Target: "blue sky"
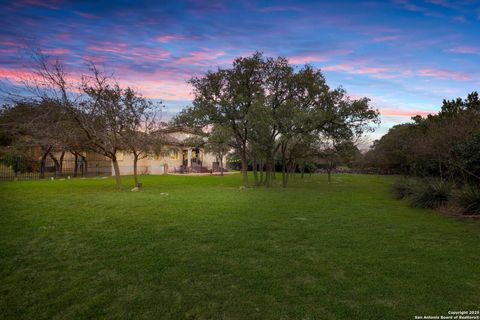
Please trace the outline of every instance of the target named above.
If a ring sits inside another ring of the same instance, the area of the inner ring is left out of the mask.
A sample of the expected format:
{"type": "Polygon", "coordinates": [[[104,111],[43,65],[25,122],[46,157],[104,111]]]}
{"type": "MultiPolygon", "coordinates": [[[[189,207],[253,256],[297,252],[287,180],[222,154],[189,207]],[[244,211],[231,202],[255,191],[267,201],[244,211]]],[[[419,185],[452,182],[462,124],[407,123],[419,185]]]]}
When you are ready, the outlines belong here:
{"type": "Polygon", "coordinates": [[[248,55],[257,50],[269,56],[287,56],[292,64],[309,63],[323,70],[329,84],[334,87],[341,85],[354,97],[367,96],[382,115],[382,125],[371,138],[377,138],[395,124],[409,121],[411,115],[437,112],[443,98],[465,97],[468,92],[480,89],[480,1],[466,0],[451,1],[447,0],[339,1],[331,2],[309,1],[104,1],[20,0],[8,2],[2,1],[0,13],[0,80],[15,85],[19,77],[28,76],[30,71],[25,63],[25,49],[30,47],[41,48],[45,53],[64,60],[73,79],[85,69],[85,60],[94,60],[113,73],[122,84],[133,86],[149,98],[162,99],[171,115],[190,103],[191,91],[185,81],[210,69],[230,64],[234,57],[248,55]]]}

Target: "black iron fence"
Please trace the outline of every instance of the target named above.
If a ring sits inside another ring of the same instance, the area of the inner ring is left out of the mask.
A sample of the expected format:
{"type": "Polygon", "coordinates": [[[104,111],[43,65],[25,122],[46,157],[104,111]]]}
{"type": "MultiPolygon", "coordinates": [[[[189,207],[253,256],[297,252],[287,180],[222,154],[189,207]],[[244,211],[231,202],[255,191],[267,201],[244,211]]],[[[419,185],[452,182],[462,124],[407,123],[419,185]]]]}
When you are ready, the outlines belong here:
{"type": "Polygon", "coordinates": [[[112,176],[112,165],[110,160],[93,160],[87,161],[82,159],[76,160],[72,159],[54,162],[53,160],[49,159],[43,161],[27,159],[20,157],[5,157],[0,159],[0,180],[22,180],[52,178],[84,177],[107,176],[112,176]]]}

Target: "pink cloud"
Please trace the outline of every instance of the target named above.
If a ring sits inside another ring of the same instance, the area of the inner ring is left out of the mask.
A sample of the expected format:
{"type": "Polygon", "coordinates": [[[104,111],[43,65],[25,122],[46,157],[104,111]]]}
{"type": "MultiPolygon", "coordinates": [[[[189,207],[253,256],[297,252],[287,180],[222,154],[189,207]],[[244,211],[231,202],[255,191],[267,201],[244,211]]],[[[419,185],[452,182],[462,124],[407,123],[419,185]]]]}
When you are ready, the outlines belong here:
{"type": "Polygon", "coordinates": [[[14,4],[14,5],[19,6],[35,6],[47,8],[53,10],[58,10],[61,0],[17,0],[14,4]]]}
{"type": "Polygon", "coordinates": [[[314,62],[323,62],[327,61],[332,57],[338,56],[341,55],[347,55],[353,52],[350,50],[345,50],[341,49],[343,50],[334,50],[317,54],[294,55],[289,57],[288,58],[289,62],[293,64],[304,64],[314,62]]]}
{"type": "Polygon", "coordinates": [[[392,70],[382,67],[378,67],[358,66],[358,64],[354,63],[343,63],[334,65],[327,66],[322,68],[322,70],[327,71],[338,71],[353,74],[380,74],[392,71],[392,70]]]}
{"type": "Polygon", "coordinates": [[[452,71],[448,70],[436,69],[425,68],[423,69],[419,69],[418,71],[418,75],[425,77],[430,77],[444,79],[449,79],[462,81],[466,81],[471,80],[471,77],[465,73],[452,71]]]}
{"type": "Polygon", "coordinates": [[[62,55],[69,54],[71,51],[69,49],[65,48],[54,48],[50,49],[45,49],[41,51],[44,53],[50,55],[62,55]]]}
{"type": "MultiPolygon", "coordinates": [[[[167,59],[171,54],[167,51],[161,48],[155,47],[139,46],[135,47],[131,47],[126,43],[105,43],[103,46],[95,45],[88,46],[88,49],[92,51],[99,52],[110,53],[118,55],[126,59],[140,59],[143,61],[159,61],[167,59]]],[[[89,56],[94,56],[94,54],[89,54],[89,56]]]]}
{"type": "Polygon", "coordinates": [[[399,40],[399,36],[395,36],[391,35],[389,36],[382,36],[376,37],[372,39],[375,42],[386,42],[399,40]]]}
{"type": "Polygon", "coordinates": [[[0,45],[5,46],[17,47],[21,47],[22,46],[17,43],[18,42],[9,41],[0,41],[0,45]]]}
{"type": "Polygon", "coordinates": [[[103,52],[115,53],[122,54],[126,52],[129,46],[127,43],[118,43],[106,42],[101,45],[91,45],[87,47],[89,50],[103,52]]]}
{"type": "Polygon", "coordinates": [[[97,19],[101,18],[97,16],[89,13],[81,12],[78,11],[74,13],[81,17],[87,19],[94,20],[92,19],[97,19]]]}
{"type": "Polygon", "coordinates": [[[423,15],[433,17],[439,17],[443,16],[443,15],[437,12],[429,10],[428,8],[419,6],[413,3],[412,3],[408,0],[393,0],[395,1],[393,2],[402,7],[406,10],[409,11],[422,13],[423,15]]]}
{"type": "Polygon", "coordinates": [[[63,32],[65,33],[61,33],[56,36],[56,38],[63,41],[67,41],[71,39],[71,34],[67,32],[63,32]]]}
{"type": "Polygon", "coordinates": [[[136,47],[129,50],[129,57],[131,58],[135,58],[140,59],[144,61],[151,61],[149,62],[165,60],[170,57],[171,53],[167,51],[160,48],[142,47],[136,47]]]}
{"type": "Polygon", "coordinates": [[[307,55],[303,56],[299,55],[300,56],[292,56],[288,58],[289,62],[293,64],[303,64],[313,62],[320,62],[329,61],[327,60],[329,59],[324,56],[318,55],[320,56],[311,55],[307,55]]]}
{"type": "Polygon", "coordinates": [[[457,47],[446,50],[448,52],[458,53],[463,54],[480,54],[480,47],[464,46],[460,46],[462,47],[457,47]]]}
{"type": "Polygon", "coordinates": [[[35,75],[31,72],[27,70],[23,69],[14,69],[0,68],[0,78],[8,79],[9,80],[14,81],[18,81],[21,79],[30,78],[34,76],[35,75]]]}
{"type": "Polygon", "coordinates": [[[434,114],[438,112],[434,111],[416,110],[401,109],[399,108],[379,108],[379,111],[382,116],[395,117],[410,117],[418,115],[424,117],[430,114],[434,114]]]}
{"type": "Polygon", "coordinates": [[[180,40],[185,39],[185,37],[181,35],[178,35],[170,34],[168,35],[163,35],[156,38],[155,39],[156,41],[163,42],[168,42],[176,40],[180,40]]]}
{"type": "Polygon", "coordinates": [[[195,51],[190,53],[186,56],[176,59],[173,63],[177,65],[183,64],[200,65],[204,65],[209,62],[216,60],[220,57],[224,56],[226,52],[220,51],[213,51],[209,49],[204,49],[201,51],[195,51]]]}
{"type": "Polygon", "coordinates": [[[82,55],[81,58],[82,60],[97,63],[102,63],[107,61],[108,59],[107,57],[103,56],[82,55]]]}
{"type": "Polygon", "coordinates": [[[18,51],[18,49],[14,48],[0,48],[0,53],[4,53],[9,54],[14,53],[18,51]]]}

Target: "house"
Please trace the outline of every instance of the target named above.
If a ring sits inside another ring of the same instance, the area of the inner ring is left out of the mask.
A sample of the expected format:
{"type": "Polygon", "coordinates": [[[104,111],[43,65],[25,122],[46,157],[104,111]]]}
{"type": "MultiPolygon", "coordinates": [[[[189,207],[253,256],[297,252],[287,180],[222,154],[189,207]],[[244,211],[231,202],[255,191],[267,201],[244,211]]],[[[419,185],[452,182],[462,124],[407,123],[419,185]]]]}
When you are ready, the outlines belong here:
{"type": "MultiPolygon", "coordinates": [[[[151,153],[146,157],[138,160],[137,169],[137,174],[189,173],[192,172],[198,173],[219,171],[219,160],[215,154],[209,153],[203,149],[189,146],[186,142],[190,138],[199,135],[191,130],[183,128],[171,128],[160,131],[164,137],[164,142],[162,146],[162,152],[158,153],[151,153]]],[[[81,157],[75,158],[74,154],[66,153],[63,158],[62,175],[72,174],[75,167],[78,175],[91,175],[95,176],[106,175],[112,175],[114,171],[110,159],[100,154],[92,152],[83,152],[81,157]]],[[[134,154],[124,151],[117,152],[117,159],[119,166],[121,175],[132,175],[134,170],[134,154]]],[[[223,163],[226,163],[224,156],[223,163]]],[[[49,167],[53,166],[52,162],[49,167]]]]}
{"type": "MultiPolygon", "coordinates": [[[[195,148],[187,145],[186,141],[190,138],[199,135],[191,130],[183,128],[172,128],[161,130],[164,137],[163,153],[157,154],[151,154],[145,158],[138,161],[138,174],[158,174],[171,173],[208,172],[219,171],[219,160],[215,154],[209,153],[202,148],[195,148]]],[[[117,158],[122,175],[129,175],[133,174],[133,154],[125,152],[119,152],[117,158]]],[[[222,163],[226,163],[224,158],[222,163]]]]}

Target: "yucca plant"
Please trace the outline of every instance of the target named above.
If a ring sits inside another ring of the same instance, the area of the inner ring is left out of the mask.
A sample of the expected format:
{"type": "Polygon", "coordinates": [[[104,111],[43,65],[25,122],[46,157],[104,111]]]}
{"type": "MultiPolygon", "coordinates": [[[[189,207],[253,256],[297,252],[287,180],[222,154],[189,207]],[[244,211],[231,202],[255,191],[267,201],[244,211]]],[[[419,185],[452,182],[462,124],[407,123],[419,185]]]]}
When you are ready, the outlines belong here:
{"type": "Polygon", "coordinates": [[[477,186],[468,185],[457,191],[454,196],[454,200],[457,205],[461,208],[465,214],[480,214],[480,188],[477,186]]]}
{"type": "Polygon", "coordinates": [[[450,183],[440,180],[425,180],[418,183],[414,183],[411,194],[407,196],[412,206],[416,207],[427,208],[437,208],[447,203],[451,195],[452,186],[450,183]]]}

